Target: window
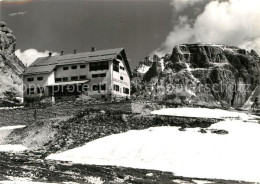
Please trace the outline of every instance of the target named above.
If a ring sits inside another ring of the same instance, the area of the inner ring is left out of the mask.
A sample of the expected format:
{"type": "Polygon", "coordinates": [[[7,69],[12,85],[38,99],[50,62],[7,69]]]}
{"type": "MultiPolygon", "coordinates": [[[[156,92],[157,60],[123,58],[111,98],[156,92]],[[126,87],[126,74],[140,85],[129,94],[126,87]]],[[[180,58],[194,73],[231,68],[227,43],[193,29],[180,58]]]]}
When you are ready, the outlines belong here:
{"type": "Polygon", "coordinates": [[[96,78],[99,77],[99,74],[92,74],[92,78],[96,78]]]}
{"type": "Polygon", "coordinates": [[[64,77],[63,80],[64,81],[68,81],[68,77],[64,77]]]}
{"type": "Polygon", "coordinates": [[[117,72],[119,72],[119,62],[115,60],[113,60],[113,70],[117,72]]]}
{"type": "Polygon", "coordinates": [[[75,65],[70,67],[72,68],[71,69],[75,70],[76,68],[77,70],[77,66],[75,65]]]}
{"type": "Polygon", "coordinates": [[[88,78],[87,77],[86,75],[81,75],[83,76],[79,76],[80,80],[84,80],[88,78]]]}
{"type": "Polygon", "coordinates": [[[104,61],[100,62],[94,62],[89,64],[89,70],[91,71],[104,70],[108,70],[109,68],[109,66],[108,61],[104,61]]]}
{"type": "Polygon", "coordinates": [[[113,85],[113,89],[116,91],[119,91],[119,86],[117,85],[113,85]]]}
{"type": "Polygon", "coordinates": [[[60,78],[55,78],[56,83],[57,82],[61,82],[63,80],[60,78]]]}
{"type": "Polygon", "coordinates": [[[78,76],[72,76],[71,79],[73,81],[78,80],[78,76]]]}
{"type": "Polygon", "coordinates": [[[103,73],[99,74],[92,74],[92,78],[102,77],[106,77],[106,73],[103,73]]]}
{"type": "Polygon", "coordinates": [[[109,66],[108,61],[104,61],[106,62],[100,62],[99,66],[100,64],[100,69],[103,70],[108,70],[109,68],[109,66]]]}
{"type": "Polygon", "coordinates": [[[120,67],[121,70],[125,70],[125,68],[121,66],[120,67]]]}
{"type": "Polygon", "coordinates": [[[27,94],[34,94],[34,88],[28,88],[27,90],[27,94]]]}
{"type": "Polygon", "coordinates": [[[27,78],[27,81],[32,82],[30,81],[34,81],[34,78],[27,78]]]}
{"type": "Polygon", "coordinates": [[[122,76],[120,76],[120,80],[124,80],[122,76]]]}
{"type": "Polygon", "coordinates": [[[37,93],[42,94],[44,93],[44,88],[42,87],[38,87],[37,89],[37,93]]]}
{"type": "Polygon", "coordinates": [[[66,67],[63,67],[63,70],[68,70],[70,68],[66,67]]]}
{"type": "Polygon", "coordinates": [[[86,68],[86,65],[80,65],[80,68],[86,68]]]}
{"type": "Polygon", "coordinates": [[[93,91],[99,91],[99,85],[93,85],[92,88],[93,91]]]}
{"type": "Polygon", "coordinates": [[[100,76],[98,77],[106,77],[106,73],[102,73],[98,75],[100,76]]]}
{"type": "Polygon", "coordinates": [[[102,84],[101,86],[101,90],[105,91],[106,89],[106,84],[102,84]]]}
{"type": "Polygon", "coordinates": [[[39,81],[42,81],[43,79],[43,77],[37,77],[38,82],[39,81]]]}
{"type": "Polygon", "coordinates": [[[90,63],[89,66],[89,71],[95,71],[99,70],[97,63],[90,63]]]}
{"type": "Polygon", "coordinates": [[[119,54],[117,57],[117,59],[122,60],[122,58],[119,54]]]}
{"type": "Polygon", "coordinates": [[[129,94],[129,88],[123,88],[123,93],[128,94],[129,94]]]}

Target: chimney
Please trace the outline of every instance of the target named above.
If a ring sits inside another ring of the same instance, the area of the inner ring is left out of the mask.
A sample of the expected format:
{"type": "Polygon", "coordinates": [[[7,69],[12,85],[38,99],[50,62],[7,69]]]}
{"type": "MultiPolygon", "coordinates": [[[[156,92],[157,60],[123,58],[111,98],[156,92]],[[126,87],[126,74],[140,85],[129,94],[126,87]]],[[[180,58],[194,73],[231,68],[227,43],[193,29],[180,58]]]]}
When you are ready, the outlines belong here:
{"type": "Polygon", "coordinates": [[[95,52],[96,50],[95,46],[94,48],[93,46],[91,49],[91,52],[95,52]]]}
{"type": "Polygon", "coordinates": [[[61,55],[64,55],[64,51],[61,51],[61,55]]]}
{"type": "Polygon", "coordinates": [[[51,51],[50,53],[49,51],[49,57],[53,56],[52,55],[51,51]]]}
{"type": "Polygon", "coordinates": [[[76,54],[76,49],[74,49],[74,54],[76,54]]]}

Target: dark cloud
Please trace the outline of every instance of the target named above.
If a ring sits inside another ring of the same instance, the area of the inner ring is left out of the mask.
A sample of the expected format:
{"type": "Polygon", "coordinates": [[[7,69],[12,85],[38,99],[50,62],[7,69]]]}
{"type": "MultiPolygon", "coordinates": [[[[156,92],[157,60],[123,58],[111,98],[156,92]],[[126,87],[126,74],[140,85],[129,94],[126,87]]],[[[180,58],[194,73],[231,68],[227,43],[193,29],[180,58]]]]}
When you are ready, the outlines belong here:
{"type": "Polygon", "coordinates": [[[171,21],[172,15],[172,8],[169,6],[170,0],[165,0],[101,0],[35,0],[24,3],[5,3],[1,4],[1,17],[15,33],[17,40],[17,49],[21,49],[21,52],[30,48],[37,49],[40,53],[49,50],[59,52],[63,50],[67,53],[71,53],[75,48],[80,52],[88,51],[94,46],[98,49],[103,49],[120,47],[124,47],[133,67],[142,59],[161,44],[171,30],[172,25],[171,21]],[[22,16],[8,16],[15,12],[23,12],[29,11],[22,16]]]}

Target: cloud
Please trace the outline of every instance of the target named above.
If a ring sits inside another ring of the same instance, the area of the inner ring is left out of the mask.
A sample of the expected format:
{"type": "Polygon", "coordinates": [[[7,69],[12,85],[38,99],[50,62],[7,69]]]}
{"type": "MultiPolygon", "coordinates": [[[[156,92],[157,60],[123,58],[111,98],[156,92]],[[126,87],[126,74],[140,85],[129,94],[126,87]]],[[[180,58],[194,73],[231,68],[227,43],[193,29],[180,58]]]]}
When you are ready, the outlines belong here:
{"type": "MultiPolygon", "coordinates": [[[[249,50],[254,48],[260,55],[260,0],[231,0],[222,2],[215,0],[217,1],[210,1],[205,7],[202,13],[197,16],[194,20],[190,20],[187,16],[179,16],[177,23],[173,26],[173,30],[171,31],[162,45],[154,53],[161,55],[166,53],[170,53],[174,45],[185,43],[203,42],[204,43],[217,43],[238,46],[249,50]]],[[[191,6],[193,4],[188,4],[191,6]]]]}
{"type": "Polygon", "coordinates": [[[21,16],[27,13],[27,11],[24,11],[22,12],[10,13],[9,16],[16,16],[21,15],[21,16]]]}
{"type": "Polygon", "coordinates": [[[204,1],[207,1],[205,0],[172,0],[170,4],[172,6],[173,6],[175,11],[179,12],[187,8],[188,7],[192,6],[198,3],[200,3],[204,1]]]}
{"type": "MultiPolygon", "coordinates": [[[[15,51],[16,56],[24,63],[24,65],[28,66],[32,64],[38,57],[44,57],[48,56],[50,51],[46,50],[45,52],[40,52],[35,49],[30,49],[26,50],[23,52],[19,49],[15,51]]],[[[55,52],[51,55],[57,55],[59,54],[55,52]]]]}
{"type": "Polygon", "coordinates": [[[257,38],[251,40],[245,41],[242,45],[241,43],[240,47],[248,50],[254,49],[253,50],[257,51],[258,55],[260,55],[260,37],[257,37],[257,38]]]}

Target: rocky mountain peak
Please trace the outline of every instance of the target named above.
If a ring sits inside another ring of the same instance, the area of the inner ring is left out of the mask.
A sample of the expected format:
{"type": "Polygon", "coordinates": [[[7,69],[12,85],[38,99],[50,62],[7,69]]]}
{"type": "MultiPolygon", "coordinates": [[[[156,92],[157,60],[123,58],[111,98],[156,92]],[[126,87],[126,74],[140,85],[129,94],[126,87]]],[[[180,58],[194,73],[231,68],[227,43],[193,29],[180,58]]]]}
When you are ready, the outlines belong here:
{"type": "Polygon", "coordinates": [[[138,80],[134,79],[133,81],[140,81],[141,86],[149,84],[151,89],[144,91],[144,87],[134,88],[133,92],[135,96],[159,99],[166,101],[176,101],[184,103],[209,105],[231,107],[229,106],[242,107],[259,84],[260,71],[259,69],[260,59],[257,53],[253,50],[249,52],[244,49],[241,49],[237,47],[218,44],[207,44],[199,43],[197,44],[182,44],[174,46],[171,54],[168,54],[161,58],[154,56],[152,64],[147,71],[141,76],[140,75],[138,80]],[[160,90],[156,89],[160,85],[160,90]]]}
{"type": "Polygon", "coordinates": [[[0,98],[5,98],[10,100],[17,96],[21,97],[22,95],[22,78],[21,74],[23,73],[25,67],[23,63],[19,60],[15,54],[16,43],[16,39],[11,29],[7,27],[5,22],[0,22],[0,77],[1,75],[0,82],[0,98]]]}

